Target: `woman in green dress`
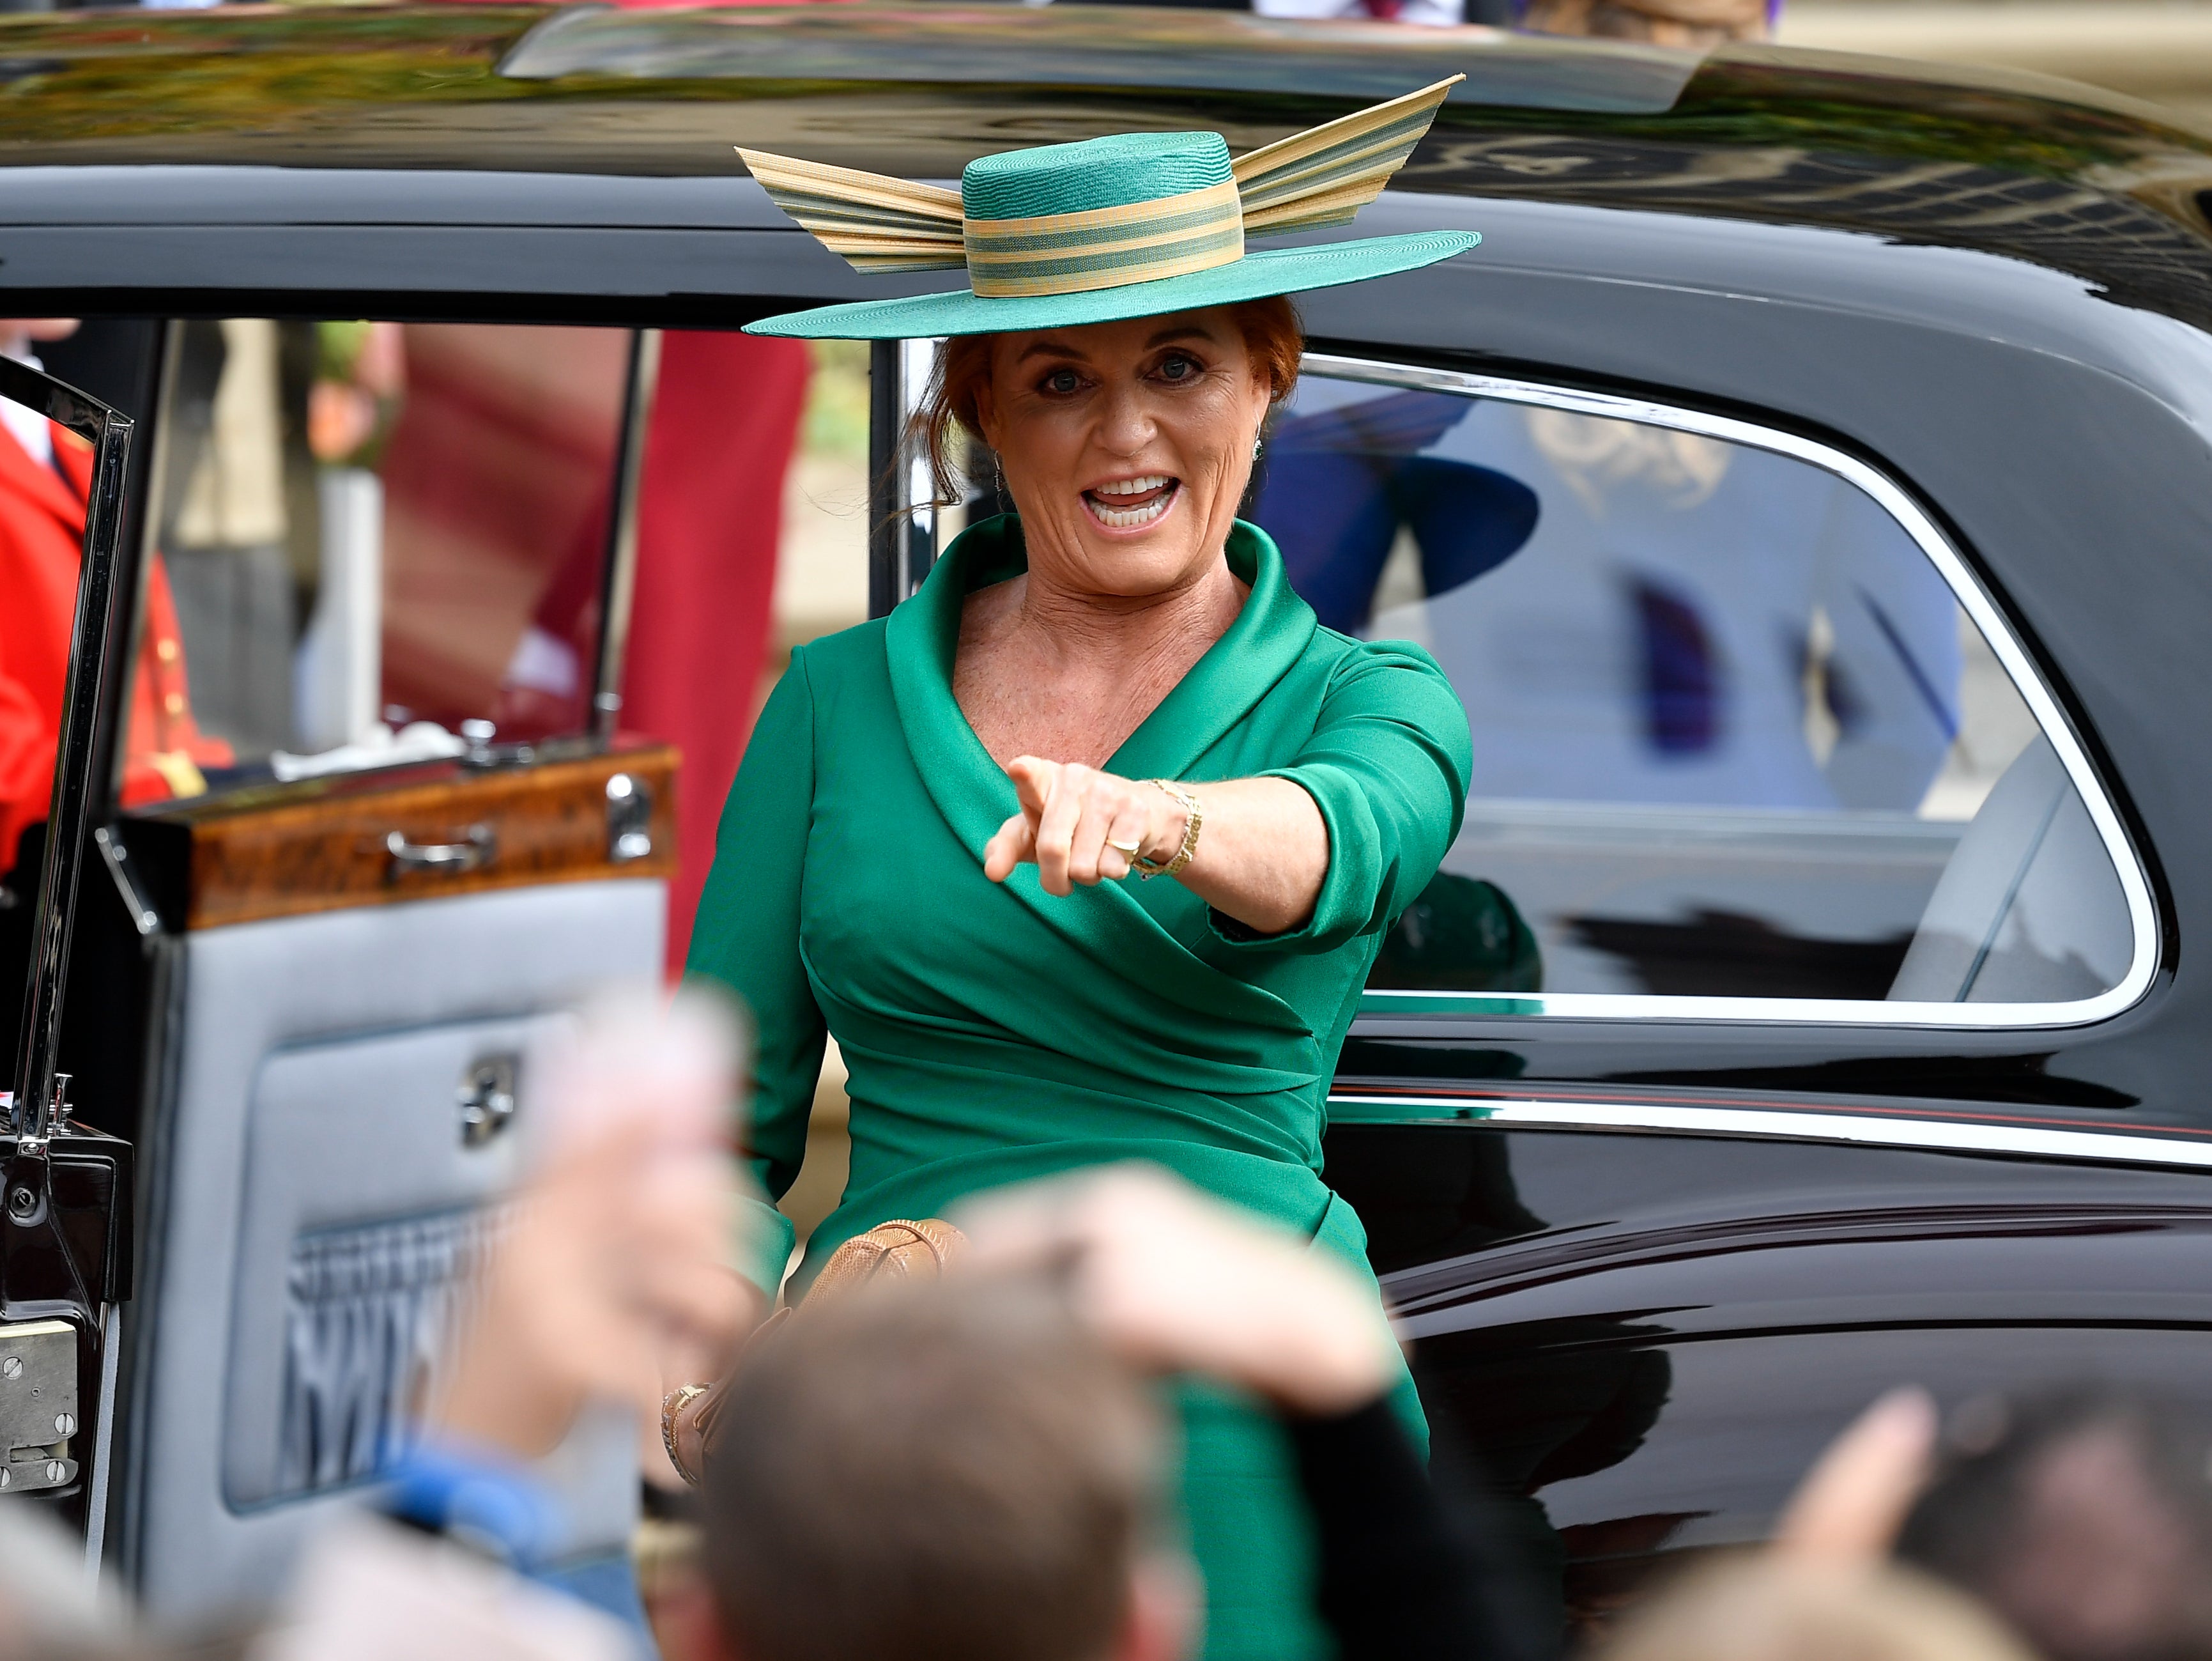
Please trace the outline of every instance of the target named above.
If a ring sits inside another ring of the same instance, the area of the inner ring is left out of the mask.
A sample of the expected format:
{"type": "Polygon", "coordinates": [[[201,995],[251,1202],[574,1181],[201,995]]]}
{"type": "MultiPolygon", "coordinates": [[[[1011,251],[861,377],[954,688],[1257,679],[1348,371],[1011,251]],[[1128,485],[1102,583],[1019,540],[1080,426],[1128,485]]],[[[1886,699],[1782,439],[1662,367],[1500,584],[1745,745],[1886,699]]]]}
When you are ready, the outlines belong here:
{"type": "MultiPolygon", "coordinates": [[[[1295,379],[1299,340],[1285,294],[1409,270],[1463,251],[1474,238],[1449,233],[1246,254],[1243,233],[1344,222],[1412,150],[1449,82],[1231,161],[1218,134],[1146,134],[988,156],[966,170],[961,194],[748,152],[745,159],[782,206],[864,269],[964,263],[969,289],[772,318],[755,332],[841,338],[952,337],[935,392],[935,438],[956,420],[997,455],[1016,513],[972,526],[891,616],[799,648],[758,721],[724,815],[689,964],[750,1007],[758,1047],[748,1153],[764,1190],[780,1196],[798,1172],[826,1034],[836,1037],[850,1077],[852,1168],[842,1204],[812,1236],[790,1296],[841,1243],[889,1220],[934,1218],[979,1189],[1102,1162],[1146,1159],[1364,1265],[1360,1223],[1322,1181],[1321,1135],[1337,1056],[1383,932],[1429,880],[1458,828],[1470,764],[1466,718],[1436,664],[1410,644],[1359,642],[1318,627],[1263,531],[1237,519],[1267,415],[1295,379]]],[[[1207,1655],[1289,1661],[1320,1653],[1297,1489],[1280,1433],[1241,1402],[1183,1391],[1185,1517],[1207,1588],[1207,1655]]],[[[772,1300],[791,1248],[789,1226],[766,1209],[755,1275],[772,1300]]]]}

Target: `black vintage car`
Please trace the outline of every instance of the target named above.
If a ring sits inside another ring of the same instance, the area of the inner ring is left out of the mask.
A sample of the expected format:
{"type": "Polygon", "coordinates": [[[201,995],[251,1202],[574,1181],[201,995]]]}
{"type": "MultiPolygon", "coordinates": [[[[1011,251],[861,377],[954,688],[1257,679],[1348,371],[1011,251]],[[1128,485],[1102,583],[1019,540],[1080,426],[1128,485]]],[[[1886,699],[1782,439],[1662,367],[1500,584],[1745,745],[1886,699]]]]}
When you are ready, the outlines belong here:
{"type": "MultiPolygon", "coordinates": [[[[1326,1158],[1419,1349],[1431,1418],[1526,1500],[1583,1622],[1671,1555],[1758,1538],[1815,1448],[1884,1386],[1918,1379],[1948,1402],[2049,1378],[2109,1377],[2212,1397],[2211,982],[2188,979],[2190,929],[2212,925],[2201,734],[2212,727],[2212,140],[2073,85],[1763,48],[1676,51],[1182,10],[855,6],[641,12],[495,5],[22,15],[0,23],[0,310],[92,319],[48,364],[97,403],[10,370],[0,392],[71,415],[116,469],[114,648],[79,681],[47,916],[74,916],[74,961],[60,1005],[32,837],[1,922],[34,982],[0,1253],[9,1346],[73,1402],[66,1433],[0,1372],[8,1482],[70,1516],[161,1615],[193,1616],[269,1587],[306,1522],[374,1473],[531,1119],[531,1052],[595,978],[658,961],[672,759],[616,719],[639,419],[663,338],[891,286],[856,277],[766,202],[734,144],[934,179],[1006,146],[1203,123],[1245,148],[1453,72],[1468,76],[1362,231],[1474,228],[1482,246],[1433,270],[1304,300],[1312,353],[1251,505],[1327,624],[1426,644],[1464,695],[1475,738],[1475,796],[1443,874],[1390,934],[1342,1062],[1326,1158]],[[318,375],[368,399],[395,329],[422,399],[449,421],[321,469],[243,431],[318,375]],[[227,748],[157,800],[118,788],[160,604],[173,606],[201,726],[227,748]],[[498,701],[556,572],[586,599],[555,705],[520,723],[498,701]],[[471,515],[498,477],[523,477],[536,514],[471,515]],[[498,403],[551,352],[569,389],[498,403]],[[72,1119],[49,1137],[47,1074],[73,1074],[72,1119]],[[458,459],[489,423],[507,461],[458,459]]],[[[872,357],[878,611],[910,591],[959,514],[904,513],[896,447],[929,348],[907,342],[872,357]]],[[[579,1439],[580,1554],[619,1548],[635,1499],[620,1433],[579,1439]]]]}

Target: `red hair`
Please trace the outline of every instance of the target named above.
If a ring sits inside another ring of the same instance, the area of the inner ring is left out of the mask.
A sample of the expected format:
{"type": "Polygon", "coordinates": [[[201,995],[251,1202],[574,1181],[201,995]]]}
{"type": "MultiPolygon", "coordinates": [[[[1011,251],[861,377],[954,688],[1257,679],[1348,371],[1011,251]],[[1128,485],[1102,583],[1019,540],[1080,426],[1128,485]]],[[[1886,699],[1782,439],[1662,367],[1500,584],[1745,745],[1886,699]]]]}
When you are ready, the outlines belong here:
{"type": "MultiPolygon", "coordinates": [[[[949,453],[951,434],[956,423],[979,446],[984,442],[980,423],[980,400],[991,379],[994,335],[951,337],[944,346],[923,403],[915,417],[915,428],[924,441],[939,504],[957,503],[965,496],[964,483],[953,467],[949,453]]],[[[1290,398],[1298,376],[1304,342],[1301,322],[1291,301],[1281,295],[1234,303],[1227,308],[1244,342],[1254,365],[1269,381],[1271,410],[1290,398]]]]}

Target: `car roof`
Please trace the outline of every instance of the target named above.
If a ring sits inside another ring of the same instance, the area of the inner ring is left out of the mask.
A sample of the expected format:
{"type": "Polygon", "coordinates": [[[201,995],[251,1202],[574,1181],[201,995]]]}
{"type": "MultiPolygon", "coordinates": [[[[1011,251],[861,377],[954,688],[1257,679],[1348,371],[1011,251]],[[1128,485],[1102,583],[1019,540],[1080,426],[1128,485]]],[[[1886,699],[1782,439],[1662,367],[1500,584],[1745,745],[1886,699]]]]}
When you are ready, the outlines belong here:
{"type": "Polygon", "coordinates": [[[1395,188],[1423,194],[1548,201],[1875,233],[1888,240],[1996,252],[2084,277],[2128,304],[2212,321],[2212,242],[2205,216],[2212,139],[2152,107],[2048,78],[1746,45],[1705,54],[1639,45],[1358,22],[1288,23],[1211,9],[860,4],[618,11],[603,6],[388,5],[16,14],[0,20],[0,225],[109,222],[523,223],[783,229],[733,154],[738,143],[907,176],[945,178],[989,151],[1133,129],[1206,125],[1249,147],[1449,74],[1465,75],[1395,188]]]}

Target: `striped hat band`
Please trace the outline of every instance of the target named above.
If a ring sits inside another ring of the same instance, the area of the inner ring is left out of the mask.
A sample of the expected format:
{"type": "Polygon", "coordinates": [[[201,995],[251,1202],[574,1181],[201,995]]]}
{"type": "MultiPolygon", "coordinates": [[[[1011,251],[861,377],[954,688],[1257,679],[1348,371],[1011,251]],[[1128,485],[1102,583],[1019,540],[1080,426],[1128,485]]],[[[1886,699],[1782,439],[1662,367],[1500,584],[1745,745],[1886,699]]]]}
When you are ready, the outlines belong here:
{"type": "Polygon", "coordinates": [[[1242,209],[1236,181],[1228,178],[1215,185],[1118,206],[1008,218],[963,217],[963,241],[971,289],[979,297],[995,298],[1081,293],[1179,276],[1236,262],[1245,252],[1242,209]]]}

